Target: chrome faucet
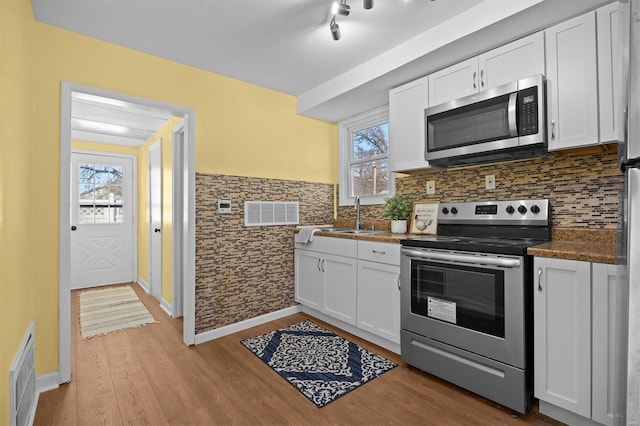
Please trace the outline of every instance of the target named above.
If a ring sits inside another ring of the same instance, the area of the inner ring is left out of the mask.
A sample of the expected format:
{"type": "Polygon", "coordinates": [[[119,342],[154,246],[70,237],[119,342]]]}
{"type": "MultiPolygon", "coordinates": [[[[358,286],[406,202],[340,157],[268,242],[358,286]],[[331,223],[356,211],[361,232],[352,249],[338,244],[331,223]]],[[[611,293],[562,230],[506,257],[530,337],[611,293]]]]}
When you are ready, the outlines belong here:
{"type": "Polygon", "coordinates": [[[354,207],[356,211],[356,215],[355,230],[359,230],[362,224],[360,221],[360,200],[359,196],[356,196],[355,199],[354,207]]]}

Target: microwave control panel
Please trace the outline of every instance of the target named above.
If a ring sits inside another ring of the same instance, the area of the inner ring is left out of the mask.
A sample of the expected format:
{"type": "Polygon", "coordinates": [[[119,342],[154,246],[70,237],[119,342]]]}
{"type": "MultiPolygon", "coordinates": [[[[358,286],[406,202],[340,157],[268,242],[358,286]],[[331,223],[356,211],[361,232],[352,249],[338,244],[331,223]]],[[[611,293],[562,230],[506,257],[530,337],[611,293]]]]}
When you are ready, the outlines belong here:
{"type": "Polygon", "coordinates": [[[518,135],[524,136],[538,133],[538,99],[537,87],[531,87],[518,91],[518,111],[519,121],[518,125],[519,129],[518,135]]]}

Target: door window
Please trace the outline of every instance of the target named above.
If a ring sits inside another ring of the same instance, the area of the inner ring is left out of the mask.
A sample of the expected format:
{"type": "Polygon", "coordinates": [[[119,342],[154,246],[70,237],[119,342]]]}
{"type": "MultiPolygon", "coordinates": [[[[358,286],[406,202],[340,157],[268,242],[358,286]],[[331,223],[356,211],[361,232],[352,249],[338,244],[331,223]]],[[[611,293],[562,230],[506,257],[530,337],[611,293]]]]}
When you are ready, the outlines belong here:
{"type": "Polygon", "coordinates": [[[105,224],[124,223],[123,194],[124,171],[122,166],[118,165],[85,163],[81,162],[79,166],[79,179],[78,224],[105,224]]]}

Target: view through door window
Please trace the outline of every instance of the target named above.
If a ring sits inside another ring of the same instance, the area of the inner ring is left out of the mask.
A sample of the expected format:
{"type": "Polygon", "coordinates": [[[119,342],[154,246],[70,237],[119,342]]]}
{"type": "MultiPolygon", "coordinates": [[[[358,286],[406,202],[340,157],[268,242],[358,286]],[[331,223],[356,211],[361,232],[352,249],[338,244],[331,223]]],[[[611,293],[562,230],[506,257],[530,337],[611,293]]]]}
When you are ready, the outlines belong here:
{"type": "Polygon", "coordinates": [[[118,165],[101,164],[79,163],[79,204],[78,219],[80,224],[96,224],[123,223],[124,219],[123,210],[123,167],[118,165]]]}

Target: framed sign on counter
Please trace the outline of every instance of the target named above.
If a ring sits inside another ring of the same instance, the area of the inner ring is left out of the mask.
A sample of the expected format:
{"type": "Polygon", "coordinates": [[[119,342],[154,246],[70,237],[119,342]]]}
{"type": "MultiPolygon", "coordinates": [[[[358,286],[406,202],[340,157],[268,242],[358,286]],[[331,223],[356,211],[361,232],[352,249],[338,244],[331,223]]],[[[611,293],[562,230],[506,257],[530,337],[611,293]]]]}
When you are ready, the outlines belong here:
{"type": "Polygon", "coordinates": [[[411,224],[409,233],[414,234],[430,234],[435,235],[437,232],[437,221],[439,205],[439,202],[427,201],[418,201],[414,203],[411,219],[411,224]]]}

